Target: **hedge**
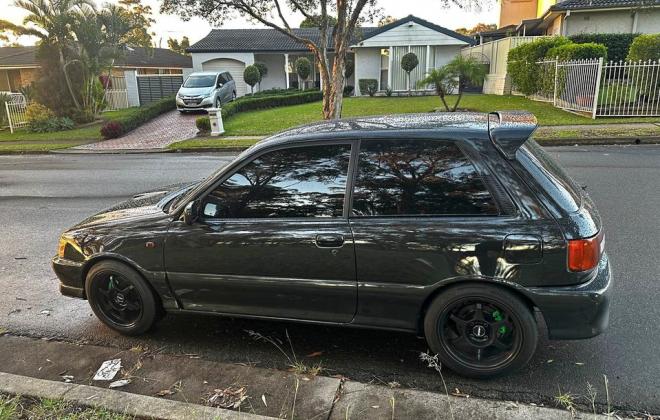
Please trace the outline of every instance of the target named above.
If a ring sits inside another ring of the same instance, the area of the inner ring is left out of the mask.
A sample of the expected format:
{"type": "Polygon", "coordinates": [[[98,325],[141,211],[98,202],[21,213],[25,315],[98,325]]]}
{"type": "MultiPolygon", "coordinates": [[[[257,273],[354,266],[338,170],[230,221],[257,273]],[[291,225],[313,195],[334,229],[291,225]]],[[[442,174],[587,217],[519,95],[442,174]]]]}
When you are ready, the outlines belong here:
{"type": "Polygon", "coordinates": [[[543,38],[529,43],[523,44],[510,50],[508,54],[508,58],[507,71],[511,77],[513,83],[517,90],[527,95],[535,93],[540,89],[538,89],[539,77],[539,66],[536,62],[542,60],[546,57],[547,52],[553,48],[570,43],[568,39],[564,37],[551,37],[549,38],[543,38]]]}
{"type": "Polygon", "coordinates": [[[295,94],[274,96],[252,97],[244,97],[225,105],[222,109],[222,118],[226,119],[235,114],[241,112],[277,107],[282,106],[287,106],[319,101],[323,99],[323,92],[316,90],[310,90],[295,94]]]}
{"type": "Polygon", "coordinates": [[[112,119],[105,123],[101,130],[102,136],[106,139],[119,137],[125,134],[152,119],[166,112],[176,109],[176,104],[174,96],[170,96],[147,105],[132,109],[124,116],[112,119]]]}
{"type": "Polygon", "coordinates": [[[581,43],[583,44],[568,43],[549,49],[546,55],[546,58],[551,59],[558,57],[559,61],[579,60],[600,58],[601,56],[605,61],[607,58],[608,51],[606,46],[602,44],[590,43],[581,43]]]}
{"type": "Polygon", "coordinates": [[[568,37],[569,39],[575,43],[581,44],[588,43],[594,43],[601,44],[606,46],[608,59],[614,61],[621,61],[626,59],[631,44],[638,34],[622,33],[595,33],[593,34],[579,34],[568,37]]]}

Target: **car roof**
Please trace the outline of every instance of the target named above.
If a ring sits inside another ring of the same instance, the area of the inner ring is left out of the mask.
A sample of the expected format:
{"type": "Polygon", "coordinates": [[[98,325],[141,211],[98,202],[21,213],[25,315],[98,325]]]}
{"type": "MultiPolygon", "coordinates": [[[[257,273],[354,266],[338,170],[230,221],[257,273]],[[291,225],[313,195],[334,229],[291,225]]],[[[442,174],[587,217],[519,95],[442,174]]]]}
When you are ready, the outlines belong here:
{"type": "Polygon", "coordinates": [[[195,72],[190,74],[189,77],[192,76],[212,75],[217,75],[224,72],[216,71],[205,71],[203,72],[195,72]]]}
{"type": "Polygon", "coordinates": [[[505,129],[514,135],[526,140],[536,128],[536,119],[531,113],[522,111],[500,111],[492,113],[462,112],[441,112],[362,117],[346,119],[327,120],[300,126],[285,130],[263,140],[255,145],[258,149],[273,145],[302,140],[328,140],[342,138],[361,137],[392,134],[400,132],[414,132],[454,131],[480,133],[487,139],[489,131],[492,136],[505,129]]]}

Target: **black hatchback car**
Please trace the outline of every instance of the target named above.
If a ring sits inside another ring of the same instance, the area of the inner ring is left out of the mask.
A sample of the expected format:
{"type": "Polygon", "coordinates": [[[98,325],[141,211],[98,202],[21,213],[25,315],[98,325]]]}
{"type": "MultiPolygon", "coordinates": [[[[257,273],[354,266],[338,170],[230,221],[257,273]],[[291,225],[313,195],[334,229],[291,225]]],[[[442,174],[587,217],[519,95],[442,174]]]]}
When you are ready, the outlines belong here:
{"type": "Polygon", "coordinates": [[[63,234],[53,264],[64,295],[88,299],[98,319],[123,334],[144,334],[165,312],[194,312],[408,331],[424,337],[446,366],[465,376],[485,377],[511,371],[528,363],[535,350],[539,333],[535,312],[541,313],[551,339],[592,338],[607,327],[611,276],[603,238],[601,220],[591,200],[531,138],[537,120],[527,112],[502,112],[487,114],[465,113],[390,116],[323,122],[286,131],[256,144],[228,165],[197,184],[146,193],[83,221],[63,234]]]}

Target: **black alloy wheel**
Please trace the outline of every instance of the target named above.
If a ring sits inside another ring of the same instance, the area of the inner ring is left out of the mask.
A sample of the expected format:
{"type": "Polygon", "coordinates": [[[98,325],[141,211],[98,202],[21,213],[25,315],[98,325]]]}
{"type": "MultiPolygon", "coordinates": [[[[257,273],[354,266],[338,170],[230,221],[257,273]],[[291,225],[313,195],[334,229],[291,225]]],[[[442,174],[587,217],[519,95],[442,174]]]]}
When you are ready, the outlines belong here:
{"type": "Polygon", "coordinates": [[[86,293],[92,310],[100,320],[110,327],[124,334],[132,335],[144,333],[155,323],[158,311],[155,297],[149,287],[139,274],[129,267],[116,261],[102,261],[91,268],[87,276],[86,287],[86,293]]]}
{"type": "Polygon", "coordinates": [[[518,369],[527,363],[534,353],[538,338],[538,330],[533,314],[525,303],[515,295],[499,287],[484,285],[463,285],[452,287],[440,294],[430,307],[425,320],[425,333],[431,349],[440,355],[441,360],[450,368],[460,374],[471,377],[489,377],[518,369]]]}

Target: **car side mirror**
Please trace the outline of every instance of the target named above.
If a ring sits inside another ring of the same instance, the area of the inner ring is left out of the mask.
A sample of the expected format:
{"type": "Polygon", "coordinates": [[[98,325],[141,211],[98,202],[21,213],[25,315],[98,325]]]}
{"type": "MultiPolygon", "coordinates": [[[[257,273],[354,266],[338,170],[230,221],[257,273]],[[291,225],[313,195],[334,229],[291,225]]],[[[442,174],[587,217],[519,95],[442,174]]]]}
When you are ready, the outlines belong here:
{"type": "Polygon", "coordinates": [[[218,82],[217,86],[218,88],[222,88],[223,87],[223,83],[222,82],[218,82]]]}
{"type": "Polygon", "coordinates": [[[182,216],[184,223],[188,225],[192,225],[196,221],[198,217],[198,203],[195,201],[190,201],[185,207],[182,216]]]}

